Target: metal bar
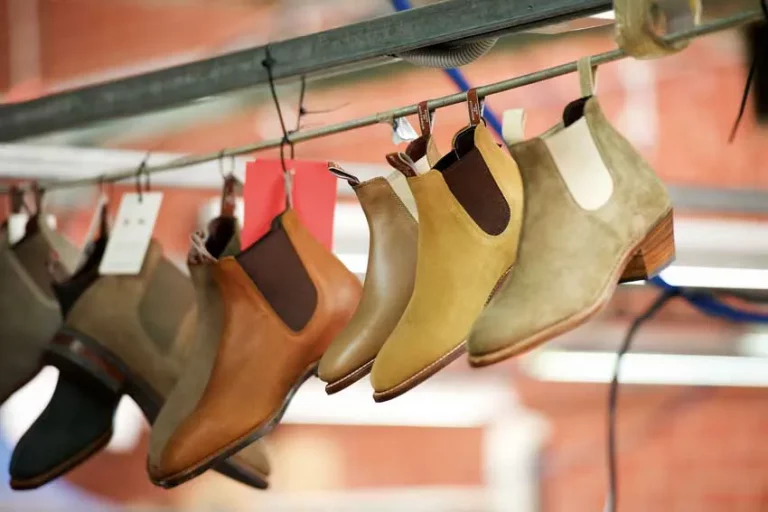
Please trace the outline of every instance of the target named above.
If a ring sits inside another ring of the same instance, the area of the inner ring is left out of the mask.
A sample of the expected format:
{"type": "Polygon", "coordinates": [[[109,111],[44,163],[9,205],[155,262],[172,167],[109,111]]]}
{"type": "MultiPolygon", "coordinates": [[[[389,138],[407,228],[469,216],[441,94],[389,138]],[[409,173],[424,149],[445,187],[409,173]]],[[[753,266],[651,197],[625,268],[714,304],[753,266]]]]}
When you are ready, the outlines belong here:
{"type": "MultiPolygon", "coordinates": [[[[303,130],[290,134],[288,141],[295,143],[348,131],[380,123],[388,123],[395,118],[417,113],[418,105],[409,105],[362,118],[308,130],[303,130]]],[[[154,173],[168,171],[219,159],[225,157],[241,155],[263,150],[279,147],[283,140],[278,138],[259,142],[252,144],[201,155],[186,155],[170,162],[145,168],[144,172],[154,173]]],[[[564,64],[477,88],[479,98],[539,82],[576,71],[576,61],[564,64]]],[[[707,23],[667,37],[667,41],[674,42],[694,38],[733,28],[763,19],[763,13],[755,10],[740,13],[730,17],[707,23]]],[[[137,168],[111,173],[102,177],[93,177],[39,184],[44,188],[49,189],[90,185],[113,181],[118,181],[135,177],[137,168]]],[[[437,109],[466,101],[466,93],[457,93],[428,101],[428,109],[437,109]]],[[[592,62],[599,65],[627,57],[622,50],[617,49],[592,56],[592,62]]],[[[7,192],[8,188],[0,188],[0,193],[7,192]]]]}
{"type": "MultiPolygon", "coordinates": [[[[326,74],[335,69],[383,57],[391,58],[398,53],[442,43],[522,30],[609,10],[613,4],[610,0],[452,0],[268,45],[270,55],[274,60],[273,75],[278,80],[305,75],[326,74]]],[[[263,63],[268,46],[261,46],[179,66],[48,96],[25,102],[0,107],[0,141],[8,141],[122,116],[129,116],[170,107],[201,98],[267,83],[268,79],[263,63]]]]}

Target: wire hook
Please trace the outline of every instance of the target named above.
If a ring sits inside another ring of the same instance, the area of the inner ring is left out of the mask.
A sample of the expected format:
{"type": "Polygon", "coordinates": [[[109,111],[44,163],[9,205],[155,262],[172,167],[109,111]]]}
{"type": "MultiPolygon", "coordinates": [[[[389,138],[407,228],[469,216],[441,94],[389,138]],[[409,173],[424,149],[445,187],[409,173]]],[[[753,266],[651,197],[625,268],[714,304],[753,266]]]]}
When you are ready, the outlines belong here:
{"type": "Polygon", "coordinates": [[[147,169],[147,163],[151,153],[149,151],[143,159],[140,164],[137,170],[136,175],[136,191],[138,195],[138,199],[140,203],[143,202],[143,193],[141,181],[141,176],[145,174],[145,191],[149,192],[151,188],[150,178],[150,174],[147,169]]]}

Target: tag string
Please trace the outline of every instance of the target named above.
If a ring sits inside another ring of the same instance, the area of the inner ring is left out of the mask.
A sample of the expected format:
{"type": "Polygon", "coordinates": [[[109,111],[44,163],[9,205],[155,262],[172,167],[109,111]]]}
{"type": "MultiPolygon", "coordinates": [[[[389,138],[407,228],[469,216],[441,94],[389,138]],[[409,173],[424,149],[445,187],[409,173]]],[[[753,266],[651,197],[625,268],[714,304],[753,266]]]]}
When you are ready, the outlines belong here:
{"type": "MultiPolygon", "coordinates": [[[[755,49],[755,53],[753,56],[751,65],[748,74],[738,114],[729,137],[728,142],[733,143],[738,129],[744,115],[749,94],[757,69],[758,58],[757,54],[759,49],[755,49]]],[[[765,18],[766,23],[768,23],[768,0],[761,0],[760,4],[765,18]]]]}
{"type": "Polygon", "coordinates": [[[266,56],[262,63],[266,69],[268,77],[268,82],[270,90],[276,109],[281,129],[283,135],[279,147],[280,159],[284,177],[286,190],[286,208],[292,208],[292,203],[291,190],[289,173],[286,165],[284,149],[287,144],[291,147],[291,155],[294,155],[293,144],[289,138],[289,133],[287,130],[279,100],[277,95],[274,81],[273,70],[275,62],[271,55],[269,45],[266,48],[266,56]]]}
{"type": "Polygon", "coordinates": [[[143,202],[143,193],[141,181],[141,176],[145,174],[145,184],[144,189],[147,193],[151,190],[150,174],[147,169],[147,164],[151,153],[149,151],[143,159],[140,164],[137,170],[136,175],[136,190],[138,197],[139,202],[143,202]]]}

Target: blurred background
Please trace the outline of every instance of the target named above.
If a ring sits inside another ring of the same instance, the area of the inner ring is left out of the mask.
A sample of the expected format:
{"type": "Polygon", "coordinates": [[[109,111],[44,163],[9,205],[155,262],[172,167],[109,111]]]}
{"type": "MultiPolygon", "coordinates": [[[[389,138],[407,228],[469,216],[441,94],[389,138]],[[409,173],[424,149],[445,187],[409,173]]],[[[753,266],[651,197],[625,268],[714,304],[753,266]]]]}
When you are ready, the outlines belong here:
{"type": "MultiPolygon", "coordinates": [[[[272,489],[259,493],[211,473],[169,492],[153,486],[145,475],[148,428],[136,406],[125,397],[118,413],[117,430],[110,447],[62,479],[34,492],[13,492],[0,481],[0,510],[260,510],[285,511],[346,510],[592,512],[602,510],[606,492],[606,404],[614,353],[630,323],[657,295],[652,286],[622,285],[607,310],[595,320],[526,357],[476,371],[460,359],[430,381],[392,402],[374,405],[367,380],[329,398],[317,379],[307,383],[293,402],[284,421],[267,440],[273,463],[272,489]]],[[[625,60],[600,67],[598,96],[610,120],[639,148],[671,190],[676,207],[677,262],[663,275],[675,284],[715,291],[727,289],[731,303],[758,311],[768,292],[768,132],[759,124],[754,95],[733,143],[728,142],[750,65],[746,31],[732,30],[696,40],[680,54],[654,61],[625,60]]],[[[768,333],[757,326],[708,318],[678,299],[640,332],[625,368],[618,427],[621,511],[768,511],[768,333]]],[[[0,0],[0,102],[11,103],[338,27],[394,12],[389,0],[0,0]]],[[[82,177],[135,166],[151,151],[150,163],[187,153],[210,152],[282,136],[276,111],[266,86],[205,99],[171,109],[0,144],[0,180],[82,177]]],[[[443,72],[397,62],[311,81],[307,84],[303,128],[314,128],[457,92],[443,72]]],[[[483,85],[615,48],[610,15],[555,28],[503,37],[488,55],[462,68],[472,84],[483,85]]],[[[221,181],[218,162],[153,176],[152,187],[166,193],[155,233],[167,253],[182,265],[191,233],[217,213],[221,181]]],[[[380,124],[296,145],[297,159],[338,161],[362,178],[388,173],[384,155],[395,150],[390,126],[380,124]]],[[[498,113],[510,108],[526,108],[528,136],[538,134],[559,120],[565,105],[578,96],[578,79],[570,75],[491,96],[486,104],[498,113]]],[[[13,444],[47,403],[56,379],[56,369],[48,368],[0,409],[0,480],[8,480],[7,466],[13,444]]],[[[334,227],[334,251],[363,279],[369,241],[365,219],[349,187],[340,184],[334,227]]],[[[82,187],[53,192],[50,199],[58,228],[81,243],[92,215],[99,187],[82,187]]],[[[453,133],[467,123],[464,104],[439,110],[434,123],[439,147],[448,149],[453,133]]],[[[299,83],[292,80],[277,87],[284,114],[290,125],[297,116],[299,83]]],[[[705,1],[707,20],[757,6],[756,1],[705,1]]],[[[115,210],[121,192],[134,190],[131,181],[105,188],[115,210]]],[[[238,174],[253,156],[235,159],[238,174]]],[[[277,151],[265,151],[257,158],[277,158],[277,151]]]]}

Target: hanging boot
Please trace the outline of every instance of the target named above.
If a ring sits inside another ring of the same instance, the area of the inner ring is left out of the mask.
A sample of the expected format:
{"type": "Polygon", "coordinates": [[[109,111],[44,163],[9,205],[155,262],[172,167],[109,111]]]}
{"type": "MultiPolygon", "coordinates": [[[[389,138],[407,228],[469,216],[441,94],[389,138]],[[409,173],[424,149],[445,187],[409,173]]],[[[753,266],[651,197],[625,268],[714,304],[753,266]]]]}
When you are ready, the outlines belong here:
{"type": "MultiPolygon", "coordinates": [[[[117,368],[124,379],[123,392],[129,395],[140,407],[150,423],[154,421],[165,399],[171,392],[181,371],[189,348],[195,335],[196,314],[194,290],[189,280],[174,265],[164,258],[159,244],[153,241],[150,245],[139,276],[94,276],[93,282],[76,284],[71,287],[72,305],[65,319],[63,333],[81,341],[109,364],[117,368]]],[[[257,445],[251,454],[241,454],[234,460],[223,461],[216,470],[252,487],[266,488],[263,447],[257,445]]],[[[103,409],[104,416],[113,413],[103,409]]]]}
{"type": "MultiPolygon", "coordinates": [[[[55,366],[59,371],[59,376],[53,396],[44,410],[15,446],[10,465],[11,487],[18,490],[38,488],[72,469],[106,446],[112,435],[114,414],[121,396],[122,377],[117,369],[109,365],[78,341],[59,335],[48,346],[42,362],[55,366]]],[[[106,245],[106,238],[102,237],[94,243],[90,255],[80,270],[65,283],[52,285],[65,316],[72,304],[71,283],[88,282],[98,277],[98,267],[106,245]]]]}
{"type": "Polygon", "coordinates": [[[370,234],[368,263],[362,297],[358,308],[347,326],[333,341],[321,360],[318,374],[320,379],[327,383],[326,391],[330,394],[340,391],[368,374],[380,349],[398,322],[412,294],[416,264],[418,237],[418,217],[415,201],[407,183],[408,178],[429,170],[432,164],[438,160],[431,137],[424,136],[410,143],[405,153],[387,155],[387,159],[397,170],[385,178],[379,177],[361,183],[356,178],[341,171],[337,174],[348,181],[358,198],[367,220],[370,234]]]}
{"type": "MultiPolygon", "coordinates": [[[[217,324],[206,322],[210,318],[221,318],[219,291],[212,273],[212,263],[223,257],[232,256],[240,252],[240,232],[237,219],[229,211],[229,215],[223,215],[210,223],[207,238],[203,240],[199,235],[193,236],[193,244],[188,256],[188,263],[193,283],[197,293],[198,310],[215,312],[198,318],[196,336],[180,377],[152,426],[148,460],[148,472],[151,480],[158,485],[163,484],[161,457],[172,434],[190,414],[202,396],[214,366],[219,341],[217,324]]],[[[249,445],[228,459],[237,461],[242,459],[252,461],[254,468],[261,472],[265,483],[270,470],[269,463],[261,444],[257,442],[249,445]]]]}
{"type": "Polygon", "coordinates": [[[454,136],[453,151],[436,163],[434,169],[409,181],[418,209],[419,224],[418,255],[413,294],[399,322],[379,352],[373,365],[371,380],[376,401],[389,400],[412,388],[444,367],[465,351],[465,341],[473,324],[501,279],[515,262],[523,208],[523,193],[518,168],[508,152],[498,146],[480,118],[480,105],[473,90],[468,95],[471,125],[454,136]]]}
{"type": "Polygon", "coordinates": [[[469,342],[470,363],[475,366],[485,366],[524,352],[583,323],[597,313],[607,304],[619,282],[649,278],[673,260],[674,252],[672,207],[665,187],[641,156],[607,121],[593,92],[593,77],[589,59],[581,59],[579,69],[583,97],[567,106],[564,116],[564,128],[548,136],[512,145],[510,149],[522,171],[526,198],[526,208],[518,263],[474,327],[469,342]]]}
{"type": "Polygon", "coordinates": [[[155,478],[162,486],[171,487],[193,478],[212,465],[266,434],[279,422],[291,398],[301,384],[316,371],[318,361],[332,340],[348,321],[357,306],[361,292],[360,282],[333,255],[311,236],[300,222],[294,210],[288,209],[274,220],[269,232],[235,257],[226,257],[209,264],[213,289],[207,308],[200,311],[202,321],[218,339],[215,362],[203,394],[193,411],[171,436],[160,459],[155,478]]]}
{"type": "Polygon", "coordinates": [[[60,253],[61,263],[73,266],[67,258],[78,251],[64,239],[44,226],[44,214],[34,216],[28,221],[26,233],[22,240],[13,245],[9,242],[7,225],[0,228],[0,404],[37,374],[41,367],[41,359],[46,347],[62,323],[58,305],[51,288],[51,280],[48,268],[53,252],[60,253]]]}

